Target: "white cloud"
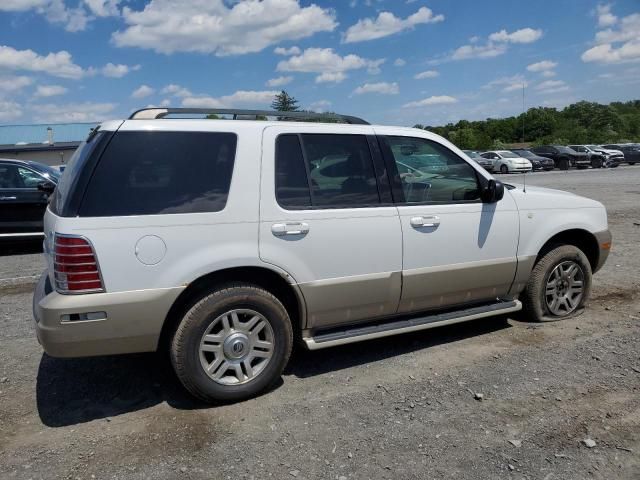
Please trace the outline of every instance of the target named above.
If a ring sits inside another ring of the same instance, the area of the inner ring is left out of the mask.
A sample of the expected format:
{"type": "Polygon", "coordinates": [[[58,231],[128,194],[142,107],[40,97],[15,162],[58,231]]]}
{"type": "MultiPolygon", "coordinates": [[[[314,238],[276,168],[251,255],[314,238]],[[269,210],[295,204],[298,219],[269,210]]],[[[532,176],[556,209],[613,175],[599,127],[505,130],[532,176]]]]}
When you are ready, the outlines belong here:
{"type": "Polygon", "coordinates": [[[522,75],[513,75],[515,76],[501,77],[496,79],[486,84],[481,88],[487,89],[497,87],[501,87],[502,92],[510,92],[514,91],[521,90],[523,86],[527,87],[528,83],[522,75]]]}
{"type": "Polygon", "coordinates": [[[541,74],[541,76],[547,78],[552,77],[556,75],[556,72],[555,72],[551,70],[546,70],[548,71],[543,71],[541,74]]]}
{"type": "Polygon", "coordinates": [[[91,13],[99,17],[118,16],[119,14],[118,4],[121,3],[121,0],[84,0],[84,4],[87,6],[91,13]]]}
{"type": "Polygon", "coordinates": [[[318,32],[333,31],[337,25],[334,10],[324,9],[314,4],[304,7],[300,5],[298,0],[248,0],[232,3],[221,0],[183,0],[177,4],[172,0],[152,0],[140,11],[125,6],[122,11],[123,19],[128,25],[125,29],[114,33],[112,39],[116,46],[149,49],[162,53],[187,52],[211,53],[221,56],[258,52],[272,45],[285,41],[309,37],[318,32]]]}
{"type": "Polygon", "coordinates": [[[321,74],[316,77],[316,83],[322,83],[331,82],[338,83],[347,78],[346,72],[352,70],[366,68],[369,74],[376,74],[380,72],[380,66],[385,60],[383,59],[371,60],[363,58],[353,54],[350,54],[343,57],[336,53],[330,48],[308,48],[300,55],[279,62],[277,66],[277,71],[292,72],[315,73],[321,74]]]}
{"type": "Polygon", "coordinates": [[[483,59],[488,58],[492,58],[503,54],[507,51],[507,47],[503,44],[495,44],[489,43],[486,45],[465,45],[460,47],[454,51],[451,57],[454,60],[462,60],[466,59],[479,58],[483,59]]]}
{"type": "Polygon", "coordinates": [[[188,89],[176,84],[170,84],[161,89],[161,93],[165,95],[170,95],[183,98],[193,96],[193,94],[188,89]]]}
{"type": "Polygon", "coordinates": [[[405,108],[413,108],[434,105],[448,104],[457,103],[457,99],[453,97],[445,95],[440,96],[433,96],[420,100],[407,103],[402,106],[405,108]]]}
{"type": "Polygon", "coordinates": [[[131,95],[131,98],[139,99],[147,97],[155,93],[155,89],[147,85],[142,85],[134,91],[131,95]]]}
{"type": "Polygon", "coordinates": [[[309,109],[312,111],[322,113],[322,112],[326,112],[328,109],[332,104],[332,102],[327,100],[320,100],[313,102],[309,105],[309,109]]]}
{"type": "Polygon", "coordinates": [[[46,4],[38,9],[39,13],[43,14],[49,23],[58,24],[63,24],[65,29],[70,32],[76,32],[85,30],[90,19],[85,9],[81,7],[73,8],[68,8],[65,4],[63,0],[49,0],[46,4]]]}
{"type": "Polygon", "coordinates": [[[0,69],[13,70],[19,70],[46,73],[53,76],[72,79],[78,79],[87,74],[81,67],[73,63],[71,54],[65,50],[54,53],[50,53],[45,56],[39,55],[32,50],[17,50],[12,47],[0,45],[0,69]]]}
{"type": "Polygon", "coordinates": [[[171,101],[168,99],[164,99],[160,102],[160,106],[163,107],[167,107],[171,105],[171,101]]]}
{"type": "Polygon", "coordinates": [[[640,61],[640,13],[634,13],[623,18],[617,22],[613,22],[618,26],[615,29],[609,28],[596,33],[595,41],[596,45],[584,52],[580,58],[585,62],[592,62],[604,64],[627,63],[640,61]]]}
{"type": "Polygon", "coordinates": [[[86,102],[82,103],[62,104],[49,104],[31,105],[33,112],[35,122],[54,122],[58,123],[67,122],[90,122],[95,121],[97,122],[105,120],[110,113],[115,109],[116,104],[112,103],[99,103],[86,102]]]}
{"type": "Polygon", "coordinates": [[[425,79],[434,78],[439,76],[439,72],[438,72],[434,70],[427,70],[414,75],[414,79],[425,79]]]}
{"type": "Polygon", "coordinates": [[[603,4],[597,6],[596,10],[598,22],[598,27],[609,27],[617,23],[618,19],[616,16],[611,13],[611,4],[601,5],[603,4]]]}
{"type": "Polygon", "coordinates": [[[351,43],[371,40],[381,38],[395,34],[405,30],[412,29],[417,25],[422,24],[435,23],[445,20],[443,15],[434,15],[431,9],[422,6],[417,12],[404,19],[396,17],[393,13],[384,11],[380,13],[376,19],[368,18],[362,19],[347,29],[343,39],[344,43],[351,43]]]}
{"type": "Polygon", "coordinates": [[[34,8],[41,7],[49,3],[49,0],[2,0],[2,3],[0,3],[0,11],[13,11],[15,12],[26,11],[34,8]]]}
{"type": "Polygon", "coordinates": [[[346,74],[342,72],[324,72],[316,77],[315,82],[318,83],[339,83],[343,81],[347,78],[346,74]]]}
{"type": "Polygon", "coordinates": [[[546,80],[536,85],[535,90],[541,93],[546,94],[562,92],[567,91],[571,88],[563,81],[559,80],[546,80]]]}
{"type": "Polygon", "coordinates": [[[215,98],[205,95],[197,95],[184,98],[182,101],[182,107],[207,108],[225,108],[234,107],[240,105],[269,105],[273,100],[278,91],[247,91],[241,90],[229,95],[215,98]]]}
{"type": "Polygon", "coordinates": [[[401,58],[397,58],[394,62],[394,66],[399,67],[405,66],[406,65],[406,61],[405,60],[401,58]]]}
{"type": "Polygon", "coordinates": [[[383,82],[377,83],[366,83],[363,85],[356,88],[353,93],[357,95],[370,93],[374,93],[388,95],[394,95],[399,93],[399,85],[395,82],[391,83],[383,82]]]}
{"type": "Polygon", "coordinates": [[[554,69],[558,64],[555,62],[547,60],[544,60],[539,62],[531,64],[527,66],[527,70],[531,72],[542,72],[554,69]]]}
{"type": "Polygon", "coordinates": [[[278,55],[289,56],[294,55],[298,55],[302,52],[300,48],[296,46],[293,46],[289,48],[278,47],[274,49],[274,53],[278,55]]]}
{"type": "Polygon", "coordinates": [[[59,85],[40,85],[36,87],[36,91],[33,96],[37,98],[45,97],[49,97],[61,95],[65,94],[68,90],[67,88],[59,85]]]}
{"type": "Polygon", "coordinates": [[[271,87],[276,87],[283,86],[289,84],[293,80],[293,76],[281,76],[274,78],[270,79],[266,82],[266,86],[271,87]]]}
{"type": "Polygon", "coordinates": [[[33,83],[33,79],[29,77],[25,76],[0,76],[0,97],[4,93],[11,92],[15,92],[19,91],[33,83]]]}
{"type": "Polygon", "coordinates": [[[489,41],[495,42],[514,43],[518,43],[525,44],[534,42],[541,38],[543,33],[540,29],[526,28],[517,30],[511,33],[509,33],[504,29],[498,32],[492,33],[489,37],[489,41]]]}
{"type": "Polygon", "coordinates": [[[7,101],[0,99],[0,121],[9,121],[14,120],[21,117],[23,112],[21,105],[15,102],[11,101],[7,101]]]}
{"type": "Polygon", "coordinates": [[[107,63],[101,70],[102,75],[106,77],[115,78],[121,78],[123,77],[132,71],[136,71],[140,70],[141,66],[139,65],[130,66],[122,64],[107,63]]]}

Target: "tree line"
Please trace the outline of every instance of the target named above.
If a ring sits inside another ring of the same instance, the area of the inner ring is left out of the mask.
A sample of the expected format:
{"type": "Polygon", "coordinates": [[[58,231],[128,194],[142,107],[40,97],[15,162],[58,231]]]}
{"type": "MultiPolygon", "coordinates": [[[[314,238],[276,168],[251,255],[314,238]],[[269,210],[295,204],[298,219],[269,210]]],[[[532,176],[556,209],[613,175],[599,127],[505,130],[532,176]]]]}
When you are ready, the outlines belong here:
{"type": "Polygon", "coordinates": [[[595,144],[640,142],[640,99],[626,102],[615,102],[605,105],[593,102],[581,101],[570,105],[561,110],[548,107],[535,107],[520,115],[499,119],[488,118],[482,121],[470,121],[464,120],[442,126],[427,126],[417,123],[416,128],[425,129],[445,137],[460,148],[478,150],[504,147],[511,144],[526,143],[533,145],[550,144],[595,144]]]}

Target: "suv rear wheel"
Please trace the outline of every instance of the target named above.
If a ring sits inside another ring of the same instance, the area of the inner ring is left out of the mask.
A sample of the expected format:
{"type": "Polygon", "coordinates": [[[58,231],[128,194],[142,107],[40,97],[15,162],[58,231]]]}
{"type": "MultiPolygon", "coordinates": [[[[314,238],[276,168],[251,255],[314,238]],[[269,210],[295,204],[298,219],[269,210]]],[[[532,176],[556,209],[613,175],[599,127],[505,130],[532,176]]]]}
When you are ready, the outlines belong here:
{"type": "Polygon", "coordinates": [[[279,300],[269,292],[259,287],[248,284],[232,284],[213,290],[194,304],[183,317],[174,335],[170,349],[170,357],[177,375],[182,383],[193,395],[206,402],[242,400],[256,395],[271,386],[280,376],[290,356],[293,340],[292,326],[287,311],[279,300]]]}
{"type": "Polygon", "coordinates": [[[590,264],[584,253],[574,245],[560,245],[550,250],[539,259],[534,268],[522,297],[525,311],[532,320],[539,321],[552,321],[570,317],[580,313],[590,294],[592,279],[592,272],[590,264]]]}
{"type": "Polygon", "coordinates": [[[558,162],[559,169],[562,170],[569,170],[570,166],[570,162],[568,158],[560,158],[558,162]]]}

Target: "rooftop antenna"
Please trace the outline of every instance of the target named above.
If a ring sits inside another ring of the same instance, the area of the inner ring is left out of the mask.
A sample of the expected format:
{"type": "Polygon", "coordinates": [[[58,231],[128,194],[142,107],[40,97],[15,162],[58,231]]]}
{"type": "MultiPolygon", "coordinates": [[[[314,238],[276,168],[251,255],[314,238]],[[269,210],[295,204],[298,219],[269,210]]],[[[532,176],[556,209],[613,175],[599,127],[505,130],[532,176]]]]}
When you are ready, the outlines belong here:
{"type": "MultiPolygon", "coordinates": [[[[525,137],[525,85],[527,85],[523,81],[522,86],[522,138],[522,142],[524,145],[525,137]]],[[[526,172],[527,174],[526,170],[523,174],[523,193],[526,193],[526,172]]]]}

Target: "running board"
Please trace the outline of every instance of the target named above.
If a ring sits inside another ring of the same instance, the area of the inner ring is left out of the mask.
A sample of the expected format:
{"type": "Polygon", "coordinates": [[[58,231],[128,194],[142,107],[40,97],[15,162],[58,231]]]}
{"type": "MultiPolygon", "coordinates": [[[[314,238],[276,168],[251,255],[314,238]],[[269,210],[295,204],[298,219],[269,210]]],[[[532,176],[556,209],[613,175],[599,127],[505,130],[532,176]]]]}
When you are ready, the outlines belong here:
{"type": "Polygon", "coordinates": [[[441,313],[435,313],[422,317],[399,320],[392,320],[386,323],[379,323],[362,326],[356,326],[342,330],[334,330],[325,333],[319,332],[316,336],[302,338],[309,350],[315,350],[367,340],[427,329],[477,319],[518,311],[522,309],[521,301],[513,300],[514,301],[501,302],[441,313]]]}

